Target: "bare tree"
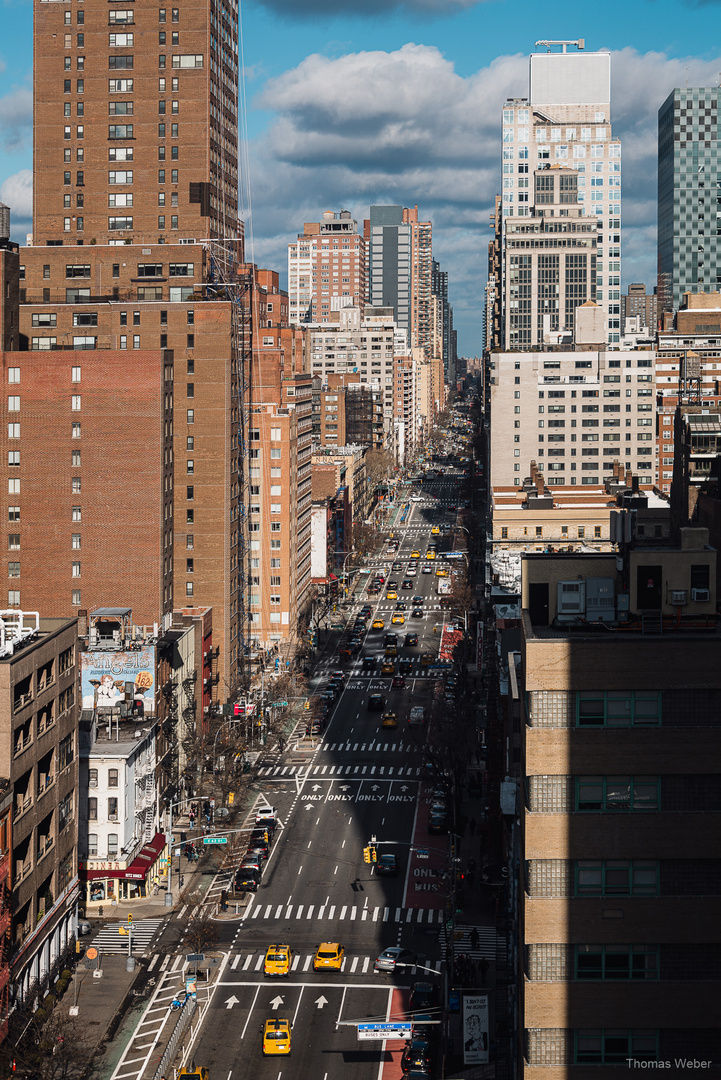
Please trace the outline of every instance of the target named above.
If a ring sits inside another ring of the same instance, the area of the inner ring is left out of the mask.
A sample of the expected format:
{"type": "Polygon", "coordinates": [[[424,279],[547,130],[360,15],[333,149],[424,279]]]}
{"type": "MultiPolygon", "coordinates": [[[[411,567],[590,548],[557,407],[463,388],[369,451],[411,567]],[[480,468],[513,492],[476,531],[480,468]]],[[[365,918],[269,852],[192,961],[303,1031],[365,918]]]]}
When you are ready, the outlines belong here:
{"type": "Polygon", "coordinates": [[[360,522],[353,523],[352,538],[352,546],[357,555],[361,556],[372,553],[377,543],[378,537],[378,532],[373,526],[360,522]]]}
{"type": "Polygon", "coordinates": [[[28,1080],[80,1080],[88,1074],[96,1045],[89,1034],[89,1030],[78,1018],[70,1017],[64,1004],[50,1002],[46,997],[46,1001],[30,1018],[20,1015],[16,1017],[18,1027],[22,1034],[19,1043],[10,1035],[0,1047],[0,1067],[2,1075],[22,1077],[28,1080]]]}
{"type": "Polygon", "coordinates": [[[219,940],[219,934],[218,925],[206,913],[202,907],[197,914],[191,918],[188,923],[185,938],[185,945],[190,953],[201,954],[211,950],[216,946],[219,940]]]}
{"type": "Polygon", "coordinates": [[[366,454],[366,470],[367,482],[372,490],[386,481],[395,464],[392,456],[387,450],[383,450],[376,448],[370,448],[366,454]]]}

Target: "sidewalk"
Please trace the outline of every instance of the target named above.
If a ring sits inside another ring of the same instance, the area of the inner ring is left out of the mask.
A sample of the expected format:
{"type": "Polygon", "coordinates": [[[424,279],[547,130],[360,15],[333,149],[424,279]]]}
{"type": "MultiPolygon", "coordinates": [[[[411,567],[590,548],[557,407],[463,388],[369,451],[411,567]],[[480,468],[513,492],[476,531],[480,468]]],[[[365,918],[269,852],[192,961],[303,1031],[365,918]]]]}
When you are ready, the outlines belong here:
{"type": "MultiPolygon", "coordinates": [[[[75,1003],[79,1010],[77,1021],[91,1043],[96,1045],[93,1080],[107,1080],[123,1054],[141,1015],[161,978],[161,966],[149,972],[148,960],[136,956],[134,971],[126,971],[126,954],[100,953],[102,976],[96,978],[90,962],[79,956],[75,976],[57,1007],[65,1017],[75,1003]]],[[[107,909],[107,915],[101,919],[89,917],[94,933],[108,923],[123,922],[131,912],[135,922],[145,919],[169,917],[203,901],[222,864],[225,851],[219,846],[212,846],[198,862],[190,863],[181,857],[181,874],[177,869],[178,857],[172,859],[172,906],[166,906],[166,887],[140,901],[120,901],[107,909]],[[183,888],[179,888],[179,877],[183,877],[183,888]]],[[[236,820],[242,820],[256,793],[249,787],[246,792],[247,799],[239,807],[230,828],[237,828],[236,820]]],[[[181,832],[201,834],[201,830],[191,830],[188,819],[181,817],[172,823],[175,836],[181,832]]],[[[233,906],[220,917],[223,921],[237,918],[233,906]]],[[[82,940],[84,952],[90,946],[90,941],[86,938],[82,940]]],[[[222,826],[219,822],[215,831],[222,832],[222,826]]]]}

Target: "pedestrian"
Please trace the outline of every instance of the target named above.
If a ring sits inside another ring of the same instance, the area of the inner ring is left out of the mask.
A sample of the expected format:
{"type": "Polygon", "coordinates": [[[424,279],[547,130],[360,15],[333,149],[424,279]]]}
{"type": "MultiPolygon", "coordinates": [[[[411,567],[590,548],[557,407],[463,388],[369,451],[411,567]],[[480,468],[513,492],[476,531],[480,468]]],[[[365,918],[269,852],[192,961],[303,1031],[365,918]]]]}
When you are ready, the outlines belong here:
{"type": "Polygon", "coordinates": [[[476,927],[473,927],[470,936],[470,943],[472,951],[477,951],[479,947],[479,936],[476,927]]]}

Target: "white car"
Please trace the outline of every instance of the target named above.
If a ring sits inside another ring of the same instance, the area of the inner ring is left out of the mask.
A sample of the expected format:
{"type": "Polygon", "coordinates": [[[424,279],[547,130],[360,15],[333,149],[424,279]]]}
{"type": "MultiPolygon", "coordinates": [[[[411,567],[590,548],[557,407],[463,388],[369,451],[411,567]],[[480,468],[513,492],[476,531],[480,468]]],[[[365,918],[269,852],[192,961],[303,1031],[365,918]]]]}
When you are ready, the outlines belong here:
{"type": "Polygon", "coordinates": [[[410,501],[415,502],[419,502],[423,501],[421,496],[417,495],[413,495],[412,497],[411,495],[410,501]]]}

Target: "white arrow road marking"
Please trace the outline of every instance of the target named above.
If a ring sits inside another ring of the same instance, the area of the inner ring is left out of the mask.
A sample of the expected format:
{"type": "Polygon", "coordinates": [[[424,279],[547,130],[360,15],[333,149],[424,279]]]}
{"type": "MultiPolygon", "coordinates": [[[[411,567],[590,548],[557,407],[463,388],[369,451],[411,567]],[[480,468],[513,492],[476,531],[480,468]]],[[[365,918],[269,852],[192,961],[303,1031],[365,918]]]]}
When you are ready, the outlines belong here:
{"type": "Polygon", "coordinates": [[[323,1009],[324,1005],[328,1004],[328,1000],[322,995],[315,1001],[318,1009],[323,1009]]]}
{"type": "Polygon", "coordinates": [[[284,1003],[284,999],[279,995],[270,1001],[270,1005],[275,1011],[284,1003]]]}
{"type": "Polygon", "coordinates": [[[239,999],[233,995],[227,999],[225,1003],[227,1009],[232,1009],[234,1005],[239,1003],[239,999]]]}

